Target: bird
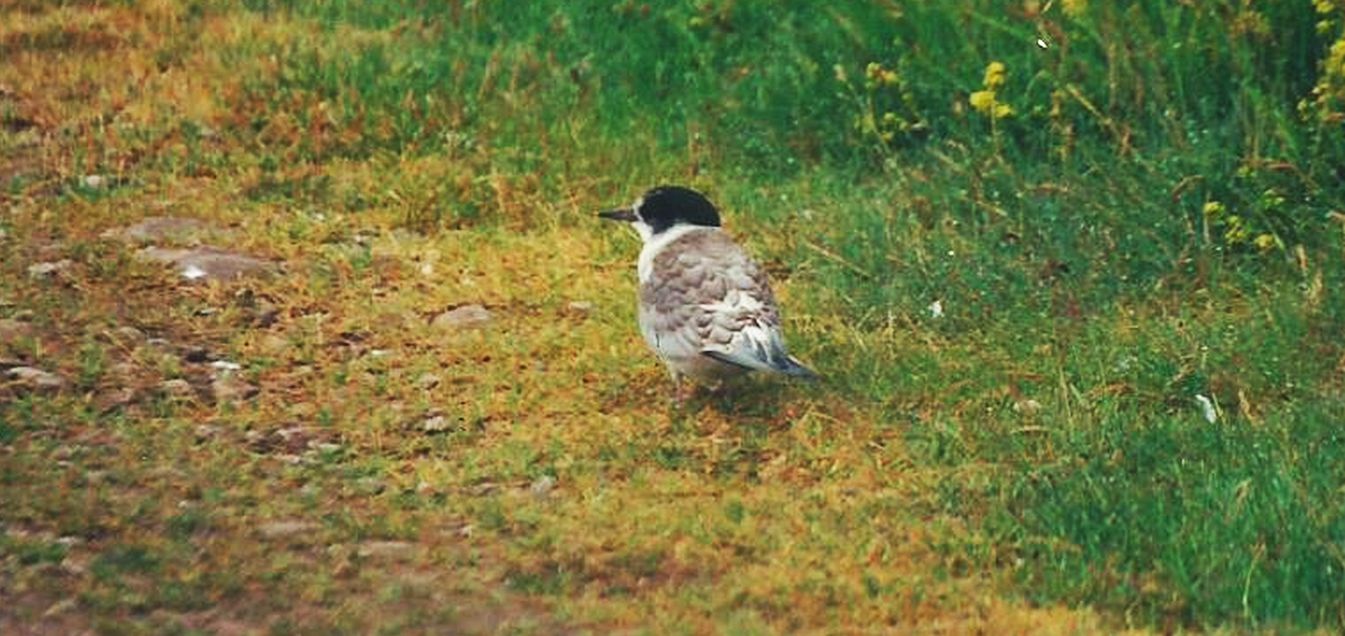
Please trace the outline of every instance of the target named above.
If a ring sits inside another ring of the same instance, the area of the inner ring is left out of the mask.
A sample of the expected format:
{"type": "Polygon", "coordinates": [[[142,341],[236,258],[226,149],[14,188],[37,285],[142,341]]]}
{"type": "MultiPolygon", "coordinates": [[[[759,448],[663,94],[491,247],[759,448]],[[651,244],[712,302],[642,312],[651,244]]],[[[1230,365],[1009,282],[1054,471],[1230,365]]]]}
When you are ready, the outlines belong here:
{"type": "Polygon", "coordinates": [[[683,378],[718,385],[726,380],[755,370],[814,381],[821,377],[789,353],[781,330],[781,317],[765,271],[722,229],[719,211],[704,194],[683,186],[663,185],[648,190],[630,206],[599,212],[600,219],[630,223],[644,243],[637,261],[638,289],[638,324],[645,341],[669,370],[675,387],[675,402],[682,399],[683,378]]]}

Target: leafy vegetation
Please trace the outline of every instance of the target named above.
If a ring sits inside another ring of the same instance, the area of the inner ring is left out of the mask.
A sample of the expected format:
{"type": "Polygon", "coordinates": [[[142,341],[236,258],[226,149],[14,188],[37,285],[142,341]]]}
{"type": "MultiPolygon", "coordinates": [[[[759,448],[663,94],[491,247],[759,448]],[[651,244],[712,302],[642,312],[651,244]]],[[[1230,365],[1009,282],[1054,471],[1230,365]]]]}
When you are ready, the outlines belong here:
{"type": "Polygon", "coordinates": [[[1329,631],[1345,628],[1345,439],[1345,4],[1048,0],[816,4],[755,1],[507,3],[200,1],[143,3],[11,2],[0,9],[0,251],[0,368],[41,368],[65,379],[59,391],[8,372],[0,389],[0,533],[0,630],[93,628],[105,632],[558,631],[851,631],[879,626],[1072,633],[1134,630],[1329,631]],[[754,382],[671,409],[667,381],[633,329],[635,240],[593,220],[593,213],[665,181],[705,189],[775,278],[793,348],[829,379],[816,387],[754,382]],[[279,275],[190,285],[106,233],[156,215],[202,219],[230,246],[285,263],[279,275]],[[493,315],[480,329],[444,329],[435,316],[474,303],[493,315]],[[222,373],[258,391],[241,397],[215,384],[222,373]]]}

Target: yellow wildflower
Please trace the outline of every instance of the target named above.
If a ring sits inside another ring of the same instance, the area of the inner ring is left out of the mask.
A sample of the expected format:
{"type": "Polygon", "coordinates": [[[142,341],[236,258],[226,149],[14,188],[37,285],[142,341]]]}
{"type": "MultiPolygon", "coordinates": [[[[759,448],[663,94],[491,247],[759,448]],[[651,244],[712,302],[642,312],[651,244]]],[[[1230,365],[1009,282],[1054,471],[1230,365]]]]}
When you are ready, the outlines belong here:
{"type": "Polygon", "coordinates": [[[1248,239],[1250,232],[1243,223],[1242,217],[1235,215],[1230,215],[1227,221],[1227,228],[1224,234],[1225,241],[1231,245],[1239,244],[1244,242],[1248,239]]]}
{"type": "Polygon", "coordinates": [[[997,100],[996,93],[992,90],[975,91],[969,95],[968,102],[971,107],[978,112],[985,114],[995,119],[1002,119],[1013,115],[1015,111],[1011,106],[997,100]]]}
{"type": "Polygon", "coordinates": [[[995,92],[987,90],[972,92],[968,100],[971,107],[979,112],[990,114],[995,104],[995,92]]]}
{"type": "Polygon", "coordinates": [[[1087,10],[1087,0],[1062,0],[1061,4],[1063,10],[1068,16],[1077,18],[1087,10]]]}
{"type": "Polygon", "coordinates": [[[1209,218],[1219,218],[1225,211],[1225,205],[1218,201],[1209,201],[1203,205],[1203,214],[1209,218]]]}
{"type": "Polygon", "coordinates": [[[1007,71],[1005,65],[997,60],[987,65],[985,72],[983,83],[986,89],[992,91],[1000,87],[1004,84],[1007,71]]]}
{"type": "Polygon", "coordinates": [[[1256,248],[1263,252],[1270,250],[1277,246],[1277,241],[1273,235],[1266,233],[1261,233],[1252,241],[1256,248]]]}
{"type": "Polygon", "coordinates": [[[1331,0],[1314,0],[1314,5],[1317,12],[1321,14],[1327,14],[1333,11],[1334,7],[1334,2],[1331,0]]]}
{"type": "Polygon", "coordinates": [[[872,81],[877,81],[880,77],[883,71],[881,64],[874,62],[870,62],[866,67],[866,77],[872,81]]]}
{"type": "Polygon", "coordinates": [[[1345,37],[1334,42],[1330,48],[1324,66],[1327,75],[1336,75],[1345,76],[1345,37]]]}

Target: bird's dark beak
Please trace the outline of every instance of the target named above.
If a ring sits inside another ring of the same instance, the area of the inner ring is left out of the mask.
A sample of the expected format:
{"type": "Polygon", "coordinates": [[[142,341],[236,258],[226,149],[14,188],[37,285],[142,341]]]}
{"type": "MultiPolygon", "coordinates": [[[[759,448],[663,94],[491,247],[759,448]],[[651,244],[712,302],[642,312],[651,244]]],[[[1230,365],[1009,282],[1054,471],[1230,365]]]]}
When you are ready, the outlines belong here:
{"type": "Polygon", "coordinates": [[[629,223],[637,221],[638,218],[633,210],[629,208],[618,209],[603,211],[598,214],[599,217],[608,220],[627,222],[629,223]]]}

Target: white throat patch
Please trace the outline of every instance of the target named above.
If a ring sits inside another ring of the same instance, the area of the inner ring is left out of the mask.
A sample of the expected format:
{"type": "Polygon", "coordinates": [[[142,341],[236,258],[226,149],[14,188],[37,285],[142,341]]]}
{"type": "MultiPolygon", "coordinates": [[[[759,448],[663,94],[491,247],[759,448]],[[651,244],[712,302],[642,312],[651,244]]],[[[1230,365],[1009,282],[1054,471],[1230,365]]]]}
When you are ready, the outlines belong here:
{"type": "Polygon", "coordinates": [[[651,228],[642,222],[636,222],[635,225],[644,240],[644,244],[638,259],[637,269],[640,284],[647,282],[652,274],[654,260],[669,244],[690,232],[700,230],[718,230],[719,228],[686,224],[680,224],[670,228],[656,235],[646,235],[646,232],[650,232],[651,228]]]}

